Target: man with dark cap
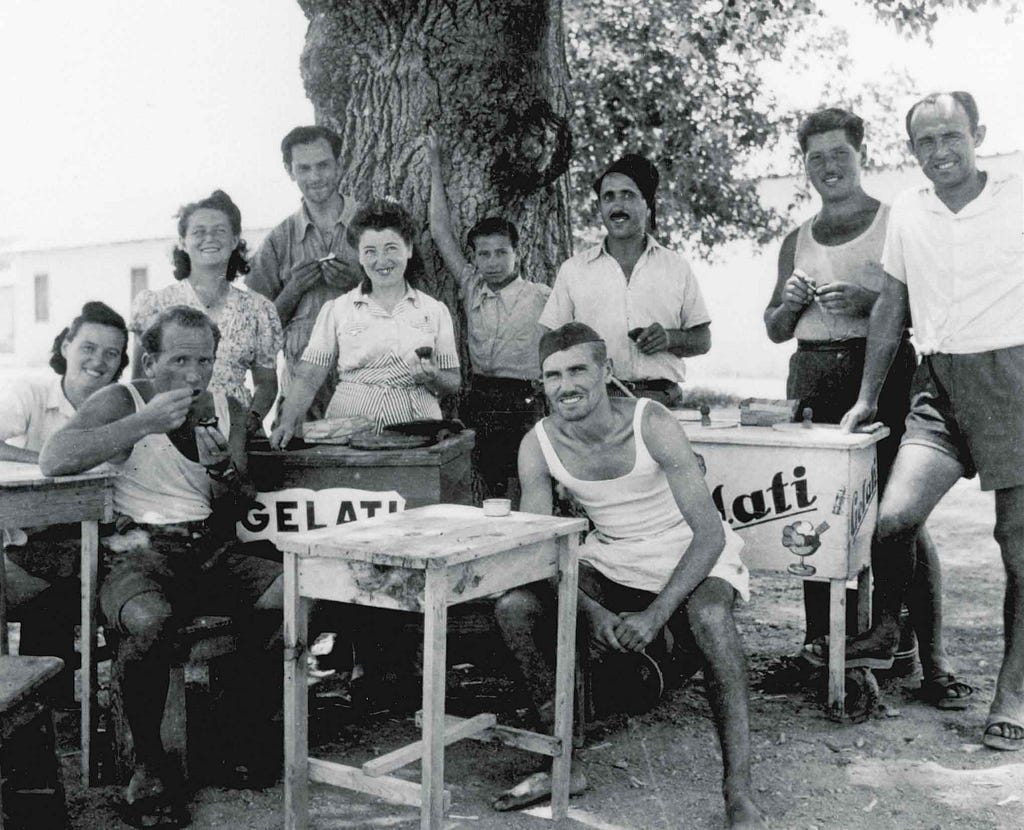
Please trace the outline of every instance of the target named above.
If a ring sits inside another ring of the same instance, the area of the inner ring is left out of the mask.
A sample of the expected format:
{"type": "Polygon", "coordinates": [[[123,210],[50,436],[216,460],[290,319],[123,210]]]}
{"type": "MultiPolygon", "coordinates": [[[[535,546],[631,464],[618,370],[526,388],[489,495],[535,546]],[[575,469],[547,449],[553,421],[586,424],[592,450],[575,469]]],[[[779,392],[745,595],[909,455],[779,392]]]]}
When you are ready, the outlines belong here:
{"type": "MultiPolygon", "coordinates": [[[[629,660],[635,661],[668,630],[677,664],[703,666],[712,716],[720,741],[724,766],[723,787],[728,825],[732,828],[762,826],[763,818],[752,797],[745,657],[731,612],[737,594],[747,599],[749,574],[738,554],[744,543],[719,517],[696,458],[678,421],[656,401],[609,398],[606,386],[612,373],[604,341],[591,327],[574,321],[544,335],[539,345],[542,377],[551,415],[539,422],[520,444],[521,511],[551,515],[553,482],[559,482],[584,508],[595,527],[580,549],[579,615],[588,636],[585,646],[610,670],[607,676],[625,678],[629,660]]],[[[553,676],[549,659],[555,614],[553,587],[545,581],[509,591],[497,600],[496,615],[500,629],[525,678],[542,728],[553,725],[553,676]]],[[[497,798],[496,809],[517,808],[550,792],[548,773],[537,773],[497,798]]],[[[571,779],[572,792],[586,786],[578,763],[571,779]]]]}
{"type": "Polygon", "coordinates": [[[655,229],[655,198],[659,177],[656,167],[640,155],[627,154],[612,164],[593,184],[599,211],[607,233],[601,244],[578,253],[561,265],[549,299],[538,323],[548,331],[575,319],[591,326],[605,339],[616,378],[636,395],[652,398],[671,407],[681,400],[679,385],[685,378],[683,357],[705,354],[711,346],[710,319],[697,282],[685,258],[659,244],[649,232],[655,229]]]}

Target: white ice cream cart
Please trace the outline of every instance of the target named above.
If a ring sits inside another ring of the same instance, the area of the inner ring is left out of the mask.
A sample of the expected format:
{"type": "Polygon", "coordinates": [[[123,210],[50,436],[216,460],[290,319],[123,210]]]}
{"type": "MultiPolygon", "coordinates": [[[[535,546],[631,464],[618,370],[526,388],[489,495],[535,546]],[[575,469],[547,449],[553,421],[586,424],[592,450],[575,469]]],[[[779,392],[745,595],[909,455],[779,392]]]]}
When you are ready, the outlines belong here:
{"type": "MultiPolygon", "coordinates": [[[[687,422],[688,413],[679,412],[686,434],[705,464],[707,481],[720,515],[745,541],[743,558],[749,568],[788,572],[795,578],[830,582],[830,643],[844,643],[846,634],[846,582],[856,578],[859,586],[858,618],[862,629],[870,623],[870,548],[877,512],[877,470],[874,445],[889,433],[885,427],[871,433],[844,434],[837,426],[785,423],[772,426],[743,426],[727,422],[704,424],[687,422]]],[[[839,720],[843,714],[845,657],[841,649],[830,649],[828,704],[830,716],[839,720]]]]}

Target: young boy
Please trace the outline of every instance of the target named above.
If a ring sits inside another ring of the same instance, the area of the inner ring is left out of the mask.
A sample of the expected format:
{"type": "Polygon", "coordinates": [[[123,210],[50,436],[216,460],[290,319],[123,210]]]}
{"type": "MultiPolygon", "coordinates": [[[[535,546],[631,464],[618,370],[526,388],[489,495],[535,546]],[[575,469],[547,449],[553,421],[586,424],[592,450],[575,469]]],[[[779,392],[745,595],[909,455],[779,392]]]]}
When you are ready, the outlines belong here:
{"type": "Polygon", "coordinates": [[[484,487],[484,497],[507,497],[510,478],[516,477],[517,451],[522,438],[543,414],[542,396],[534,390],[532,382],[539,377],[536,357],[540,332],[536,324],[550,294],[548,286],[525,280],[518,274],[516,252],[519,234],[513,223],[493,215],[478,222],[466,235],[471,257],[468,261],[453,233],[447,206],[437,137],[431,133],[425,140],[431,171],[430,231],[446,265],[458,280],[468,323],[468,342],[472,373],[463,413],[465,421],[477,431],[473,462],[484,487]]]}

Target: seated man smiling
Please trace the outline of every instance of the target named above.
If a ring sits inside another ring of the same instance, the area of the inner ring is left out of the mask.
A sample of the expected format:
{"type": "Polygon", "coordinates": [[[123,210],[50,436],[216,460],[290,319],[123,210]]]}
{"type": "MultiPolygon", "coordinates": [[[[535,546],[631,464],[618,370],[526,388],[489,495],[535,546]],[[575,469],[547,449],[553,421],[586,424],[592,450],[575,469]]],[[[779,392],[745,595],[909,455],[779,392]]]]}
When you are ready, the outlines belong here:
{"type": "MultiPolygon", "coordinates": [[[[542,376],[551,415],[539,422],[520,444],[521,510],[548,515],[552,512],[552,481],[560,483],[583,507],[596,527],[581,548],[579,609],[590,641],[580,645],[607,656],[644,651],[667,625],[679,652],[693,645],[703,658],[709,700],[724,759],[723,787],[728,825],[733,828],[759,826],[764,818],[752,799],[745,658],[731,611],[737,594],[747,598],[749,574],[738,555],[743,543],[719,518],[696,458],[679,423],[661,404],[647,399],[609,398],[606,387],[611,371],[604,341],[589,326],[574,321],[542,336],[539,347],[542,376]]],[[[497,600],[496,615],[501,631],[526,680],[542,726],[551,727],[553,679],[548,653],[553,620],[553,593],[548,583],[536,583],[507,593],[497,600]]],[[[543,772],[498,798],[496,809],[516,807],[547,794],[551,784],[543,772]]],[[[586,785],[577,769],[571,783],[575,792],[586,785]]]]}
{"type": "MultiPolygon", "coordinates": [[[[182,305],[161,312],[142,337],[144,379],[107,387],[84,402],[67,425],[50,438],[40,454],[40,466],[47,475],[74,474],[108,461],[121,472],[114,484],[115,525],[103,533],[100,602],[108,630],[116,632],[124,709],[134,743],[135,767],[126,795],[131,820],[141,826],[180,826],[188,818],[160,737],[173,639],[181,623],[198,614],[249,615],[239,629],[252,633],[257,610],[282,608],[281,566],[246,546],[244,554],[233,542],[234,517],[249,503],[244,478],[245,409],[222,393],[207,393],[219,337],[218,328],[202,312],[182,305]],[[214,513],[214,497],[222,497],[225,506],[214,513]]],[[[244,664],[249,678],[257,661],[263,662],[265,638],[254,638],[244,664]]],[[[279,612],[267,618],[268,634],[280,625],[279,612]]]]}

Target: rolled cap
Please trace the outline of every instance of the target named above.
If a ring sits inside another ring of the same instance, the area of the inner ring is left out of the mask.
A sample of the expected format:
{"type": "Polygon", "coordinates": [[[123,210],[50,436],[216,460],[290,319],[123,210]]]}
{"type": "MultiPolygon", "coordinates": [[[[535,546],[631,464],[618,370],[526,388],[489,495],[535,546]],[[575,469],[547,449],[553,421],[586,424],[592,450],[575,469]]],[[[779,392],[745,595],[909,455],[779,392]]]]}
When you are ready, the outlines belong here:
{"type": "Polygon", "coordinates": [[[580,344],[595,342],[604,344],[604,341],[595,330],[583,323],[573,321],[544,334],[539,341],[539,362],[542,370],[545,362],[551,354],[568,349],[580,344]]]}

